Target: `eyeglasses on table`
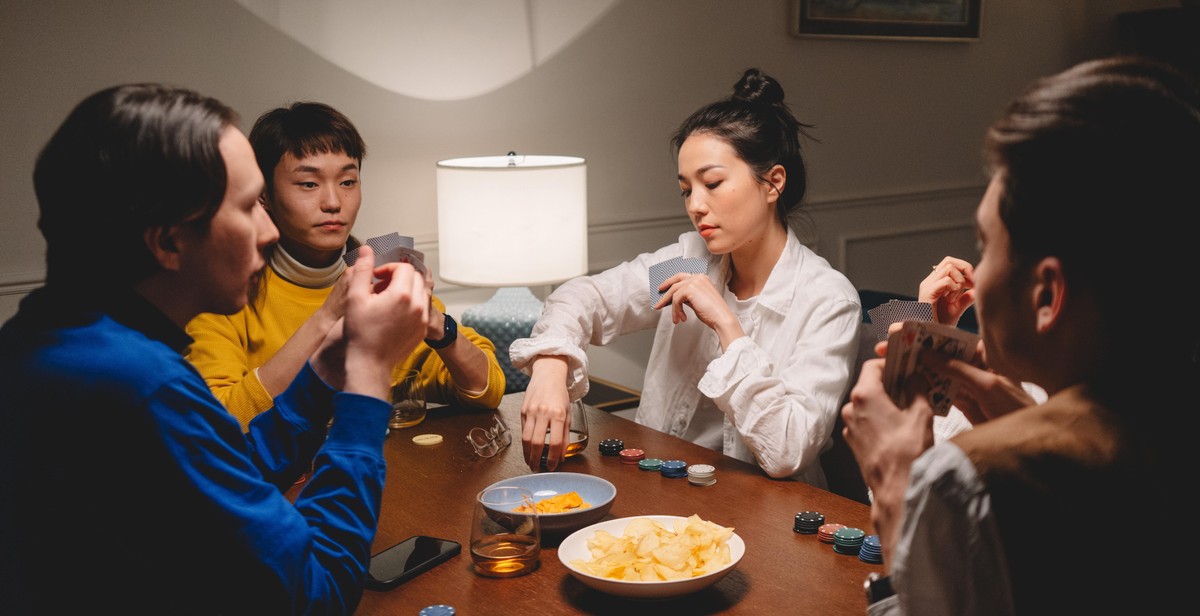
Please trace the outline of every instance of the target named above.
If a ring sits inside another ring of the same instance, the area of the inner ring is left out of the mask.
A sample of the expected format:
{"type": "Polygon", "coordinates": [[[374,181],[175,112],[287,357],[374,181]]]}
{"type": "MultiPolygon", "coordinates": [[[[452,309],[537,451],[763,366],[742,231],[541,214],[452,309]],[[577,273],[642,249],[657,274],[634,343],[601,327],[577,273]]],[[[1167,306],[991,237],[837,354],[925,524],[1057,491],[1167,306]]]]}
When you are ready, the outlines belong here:
{"type": "Polygon", "coordinates": [[[486,428],[475,427],[470,430],[466,438],[478,455],[484,458],[489,458],[494,456],[501,450],[510,444],[512,440],[512,435],[500,415],[496,414],[491,425],[486,428]]]}

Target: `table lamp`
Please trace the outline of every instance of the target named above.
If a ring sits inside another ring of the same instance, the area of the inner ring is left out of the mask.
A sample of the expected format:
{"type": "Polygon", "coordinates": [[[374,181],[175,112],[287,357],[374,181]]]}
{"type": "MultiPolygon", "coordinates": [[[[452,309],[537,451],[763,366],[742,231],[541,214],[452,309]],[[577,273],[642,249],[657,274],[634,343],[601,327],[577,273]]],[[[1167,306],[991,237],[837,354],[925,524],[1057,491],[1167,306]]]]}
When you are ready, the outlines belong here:
{"type": "Polygon", "coordinates": [[[439,274],[444,281],[466,286],[498,288],[490,300],[464,311],[460,320],[494,342],[497,357],[507,379],[506,393],[525,391],[529,377],[511,366],[508,347],[514,340],[529,336],[544,307],[528,287],[534,285],[552,285],[588,272],[586,182],[586,160],[570,156],[520,155],[509,151],[508,155],[448,159],[437,162],[437,189],[439,244],[439,274]]]}

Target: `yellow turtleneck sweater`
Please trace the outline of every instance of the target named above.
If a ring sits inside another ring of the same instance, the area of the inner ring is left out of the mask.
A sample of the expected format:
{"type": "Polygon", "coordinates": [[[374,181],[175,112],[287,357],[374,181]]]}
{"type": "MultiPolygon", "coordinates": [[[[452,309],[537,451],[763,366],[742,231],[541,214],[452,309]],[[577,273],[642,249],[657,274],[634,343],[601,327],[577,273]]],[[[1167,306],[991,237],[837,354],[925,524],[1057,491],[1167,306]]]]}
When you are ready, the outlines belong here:
{"type": "MultiPolygon", "coordinates": [[[[297,285],[281,277],[268,266],[259,296],[257,311],[247,306],[234,315],[200,314],[187,325],[187,333],[194,339],[186,358],[197,368],[214,394],[247,430],[251,419],[272,407],[273,401],[258,379],[256,369],[267,361],[308,318],[322,305],[333,287],[309,288],[297,285]]],[[[427,401],[437,403],[456,403],[492,409],[497,407],[505,391],[505,378],[496,358],[494,343],[471,328],[459,324],[458,333],[484,352],[489,362],[488,386],[482,393],[472,394],[455,386],[449,371],[435,351],[422,342],[399,367],[420,369],[427,401]]],[[[434,296],[434,307],[444,312],[444,304],[434,296]]]]}

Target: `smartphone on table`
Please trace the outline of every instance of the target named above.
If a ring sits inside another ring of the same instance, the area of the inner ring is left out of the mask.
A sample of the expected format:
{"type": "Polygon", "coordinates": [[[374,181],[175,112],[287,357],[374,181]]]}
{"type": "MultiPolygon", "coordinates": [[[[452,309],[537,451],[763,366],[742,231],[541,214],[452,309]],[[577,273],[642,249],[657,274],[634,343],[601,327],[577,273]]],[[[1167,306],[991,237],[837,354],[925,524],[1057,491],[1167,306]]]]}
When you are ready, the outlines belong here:
{"type": "Polygon", "coordinates": [[[388,590],[449,559],[461,552],[461,544],[455,541],[422,535],[409,538],[372,556],[370,562],[366,585],[369,590],[388,590]]]}

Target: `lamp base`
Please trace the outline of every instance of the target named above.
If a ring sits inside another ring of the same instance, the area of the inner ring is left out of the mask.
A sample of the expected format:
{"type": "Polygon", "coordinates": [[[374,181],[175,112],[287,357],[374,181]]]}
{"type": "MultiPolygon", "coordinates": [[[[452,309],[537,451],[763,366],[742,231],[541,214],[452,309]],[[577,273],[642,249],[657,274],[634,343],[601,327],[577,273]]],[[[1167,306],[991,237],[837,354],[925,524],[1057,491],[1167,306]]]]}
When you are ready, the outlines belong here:
{"type": "Polygon", "coordinates": [[[506,378],[505,394],[525,391],[530,378],[512,366],[509,356],[509,347],[514,340],[529,337],[543,309],[543,302],[535,297],[528,287],[501,287],[487,302],[469,308],[462,313],[461,321],[465,325],[472,328],[493,342],[496,356],[506,378]]]}

